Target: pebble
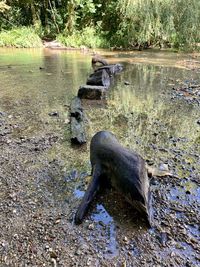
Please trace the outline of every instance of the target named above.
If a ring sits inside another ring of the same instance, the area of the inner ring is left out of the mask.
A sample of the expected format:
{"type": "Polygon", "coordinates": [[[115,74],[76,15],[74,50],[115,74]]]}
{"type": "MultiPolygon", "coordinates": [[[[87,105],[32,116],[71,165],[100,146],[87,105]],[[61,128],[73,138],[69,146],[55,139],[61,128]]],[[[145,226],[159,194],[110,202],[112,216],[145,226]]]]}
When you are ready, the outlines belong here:
{"type": "Polygon", "coordinates": [[[168,165],[166,164],[160,164],[159,166],[159,170],[164,171],[169,171],[168,165]]]}
{"type": "Polygon", "coordinates": [[[130,82],[126,81],[124,81],[125,86],[126,85],[130,85],[130,82]]]}
{"type": "Polygon", "coordinates": [[[52,111],[54,112],[51,112],[47,115],[52,116],[57,116],[58,118],[59,114],[57,111],[52,111]]]}
{"type": "Polygon", "coordinates": [[[89,224],[88,227],[89,230],[94,230],[94,228],[95,228],[93,223],[91,224],[89,224]]]}
{"type": "Polygon", "coordinates": [[[123,239],[123,241],[127,243],[128,242],[128,238],[125,236],[123,239]]]}
{"type": "Polygon", "coordinates": [[[50,256],[51,258],[55,258],[55,260],[58,256],[56,251],[55,253],[55,251],[51,249],[51,252],[49,248],[50,256]]]}

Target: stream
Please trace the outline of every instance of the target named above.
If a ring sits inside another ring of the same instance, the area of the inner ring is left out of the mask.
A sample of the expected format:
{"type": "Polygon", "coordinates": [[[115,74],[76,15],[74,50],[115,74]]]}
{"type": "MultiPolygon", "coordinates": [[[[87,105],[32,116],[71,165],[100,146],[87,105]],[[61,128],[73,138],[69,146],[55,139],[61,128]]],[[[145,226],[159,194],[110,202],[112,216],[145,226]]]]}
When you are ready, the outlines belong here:
{"type": "Polygon", "coordinates": [[[0,144],[1,148],[0,163],[0,230],[0,266],[123,266],[183,266],[194,267],[200,265],[200,229],[199,225],[200,191],[200,76],[200,56],[166,51],[131,51],[133,52],[99,50],[98,52],[110,63],[122,63],[125,70],[115,76],[106,101],[82,101],[87,119],[86,127],[88,143],[80,147],[71,146],[70,135],[69,109],[72,98],[77,94],[80,85],[84,85],[88,76],[92,73],[91,61],[92,51],[63,51],[47,49],[22,49],[0,48],[0,144]],[[89,157],[89,146],[92,136],[99,130],[112,131],[123,145],[132,149],[142,155],[149,165],[158,166],[164,163],[174,175],[174,177],[152,177],[150,181],[151,185],[154,222],[152,229],[147,229],[137,212],[120,196],[114,191],[104,192],[96,197],[83,223],[78,226],[74,225],[74,215],[89,182],[91,169],[89,157]]]}

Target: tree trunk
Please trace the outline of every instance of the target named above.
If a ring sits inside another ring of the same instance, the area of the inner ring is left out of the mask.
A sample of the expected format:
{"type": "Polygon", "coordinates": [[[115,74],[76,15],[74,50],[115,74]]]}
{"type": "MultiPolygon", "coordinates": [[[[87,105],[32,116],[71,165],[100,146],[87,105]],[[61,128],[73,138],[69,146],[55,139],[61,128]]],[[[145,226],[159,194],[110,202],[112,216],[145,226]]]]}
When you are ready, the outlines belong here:
{"type": "Polygon", "coordinates": [[[32,4],[31,2],[30,6],[32,17],[32,23],[34,26],[38,23],[37,22],[39,19],[37,15],[36,9],[33,2],[32,4]]]}
{"type": "Polygon", "coordinates": [[[72,34],[75,27],[76,17],[75,9],[76,7],[76,1],[72,0],[70,0],[68,4],[67,5],[67,11],[68,17],[67,22],[65,27],[65,31],[70,34],[72,34]]]}

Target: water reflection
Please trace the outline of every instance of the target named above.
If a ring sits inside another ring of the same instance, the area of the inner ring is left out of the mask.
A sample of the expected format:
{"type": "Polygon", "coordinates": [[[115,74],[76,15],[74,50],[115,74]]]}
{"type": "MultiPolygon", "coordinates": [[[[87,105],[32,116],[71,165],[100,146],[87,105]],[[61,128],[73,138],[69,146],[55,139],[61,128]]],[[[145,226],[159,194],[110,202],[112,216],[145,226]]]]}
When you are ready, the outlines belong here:
{"type": "Polygon", "coordinates": [[[118,246],[116,238],[116,227],[114,223],[113,219],[106,210],[102,204],[97,204],[96,209],[96,210],[92,215],[91,217],[92,219],[96,224],[96,235],[97,233],[99,239],[102,239],[104,245],[106,240],[106,244],[103,250],[104,254],[106,254],[108,258],[109,257],[113,257],[117,255],[118,253],[118,246]]]}
{"type": "Polygon", "coordinates": [[[4,81],[4,85],[1,89],[1,94],[9,95],[14,91],[16,97],[21,98],[25,95],[32,97],[36,97],[42,93],[48,92],[48,99],[53,101],[53,97],[63,99],[63,95],[67,99],[70,95],[75,94],[80,84],[85,82],[85,78],[90,68],[89,56],[87,57],[80,53],[63,53],[62,55],[48,50],[12,50],[6,49],[1,54],[0,61],[1,73],[4,72],[1,77],[4,81]]]}
{"type": "Polygon", "coordinates": [[[77,198],[83,198],[83,197],[85,193],[86,192],[76,189],[74,191],[74,196],[77,198]]]}

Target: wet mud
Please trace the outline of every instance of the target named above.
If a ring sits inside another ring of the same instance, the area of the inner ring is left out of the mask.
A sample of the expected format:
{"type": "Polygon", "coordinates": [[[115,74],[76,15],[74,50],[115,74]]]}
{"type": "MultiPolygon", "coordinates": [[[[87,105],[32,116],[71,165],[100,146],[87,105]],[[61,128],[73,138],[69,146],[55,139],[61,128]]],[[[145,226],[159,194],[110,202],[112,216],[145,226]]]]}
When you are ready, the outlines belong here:
{"type": "Polygon", "coordinates": [[[200,231],[199,227],[200,189],[200,132],[199,89],[190,86],[200,84],[197,70],[179,67],[182,55],[153,53],[131,54],[105,52],[105,56],[109,62],[122,62],[125,66],[125,71],[118,76],[115,84],[111,89],[106,103],[96,105],[84,102],[87,119],[88,143],[80,148],[70,146],[69,106],[71,99],[77,92],[80,84],[84,83],[90,71],[91,55],[78,52],[71,52],[40,50],[1,50],[0,65],[0,144],[1,149],[0,158],[0,266],[61,266],[137,266],[180,266],[197,267],[200,262],[200,231]],[[152,202],[154,219],[152,228],[148,229],[136,211],[120,196],[114,190],[98,193],[83,223],[77,227],[74,223],[74,215],[90,180],[89,141],[98,130],[108,130],[113,132],[124,146],[130,147],[142,155],[149,165],[165,164],[174,175],[165,177],[152,177],[150,181],[153,198],[152,202]],[[186,88],[195,92],[195,100],[187,101],[187,95],[174,95],[175,91],[181,92],[177,88],[186,88]]]}

